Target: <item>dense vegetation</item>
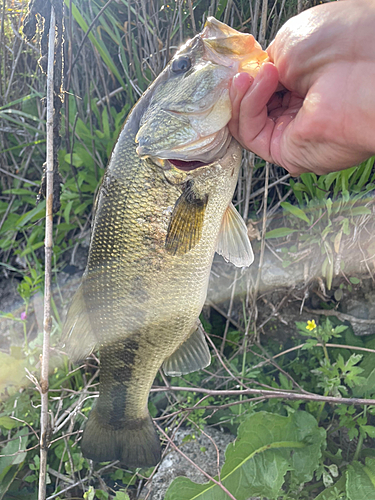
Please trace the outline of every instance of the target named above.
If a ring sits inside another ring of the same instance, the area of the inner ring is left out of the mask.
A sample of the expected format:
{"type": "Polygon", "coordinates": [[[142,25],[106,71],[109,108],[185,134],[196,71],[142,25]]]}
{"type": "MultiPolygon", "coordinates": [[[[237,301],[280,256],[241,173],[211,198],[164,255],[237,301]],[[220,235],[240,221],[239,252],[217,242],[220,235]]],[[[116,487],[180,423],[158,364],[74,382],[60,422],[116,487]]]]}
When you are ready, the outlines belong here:
{"type": "MultiPolygon", "coordinates": [[[[221,263],[214,264],[225,297],[208,305],[201,317],[212,342],[213,361],[208,370],[170,380],[170,390],[156,390],[166,384],[160,375],[148,403],[168,452],[172,448],[168,440],[180,426],[192,427],[192,438],[207,425],[217,425],[239,437],[228,449],[220,477],[200,486],[182,477],[173,482],[165,498],[169,500],[247,498],[254,496],[274,500],[375,500],[375,406],[370,402],[375,392],[375,316],[370,314],[374,301],[374,204],[370,195],[375,186],[373,159],[355,168],[317,178],[314,174],[305,174],[294,181],[281,169],[245,152],[235,204],[248,223],[257,259],[249,272],[242,275],[221,263]]],[[[65,67],[64,96],[59,162],[62,179],[61,208],[55,217],[53,270],[55,283],[50,390],[51,425],[47,492],[50,499],[83,498],[90,500],[142,498],[141,488],[155,470],[126,470],[118,464],[92,464],[81,456],[79,445],[80,431],[98,391],[98,361],[93,355],[84,366],[74,368],[58,346],[62,315],[72,294],[65,284],[68,275],[82,268],[78,254],[87,247],[94,195],[112,149],[128,111],[163,67],[179,44],[200,29],[208,13],[240,29],[251,31],[265,47],[286,19],[317,2],[290,0],[223,0],[141,1],[65,0],[65,67]]],[[[38,40],[29,43],[22,38],[22,20],[28,7],[24,1],[4,0],[0,36],[0,307],[3,311],[0,326],[0,499],[36,498],[39,463],[39,422],[38,361],[43,337],[39,312],[44,276],[44,201],[35,204],[45,160],[45,77],[38,64],[38,40]],[[20,307],[3,310],[7,292],[15,285],[22,300],[20,307]]]]}

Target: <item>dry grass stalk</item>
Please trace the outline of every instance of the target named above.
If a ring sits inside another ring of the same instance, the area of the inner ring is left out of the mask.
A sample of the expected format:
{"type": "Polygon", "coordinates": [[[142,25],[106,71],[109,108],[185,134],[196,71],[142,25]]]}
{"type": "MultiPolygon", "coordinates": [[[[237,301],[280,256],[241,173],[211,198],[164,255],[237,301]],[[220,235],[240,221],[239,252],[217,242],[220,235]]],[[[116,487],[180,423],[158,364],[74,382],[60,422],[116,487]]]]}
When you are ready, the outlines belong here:
{"type": "Polygon", "coordinates": [[[46,178],[46,212],[45,235],[45,287],[44,291],[43,348],[41,362],[41,372],[40,391],[41,395],[40,446],[40,467],[38,500],[45,500],[46,496],[46,485],[47,463],[48,441],[49,428],[48,409],[48,382],[49,360],[50,336],[52,323],[51,310],[51,295],[53,233],[53,169],[54,165],[53,128],[54,106],[53,102],[54,90],[54,52],[55,30],[55,14],[52,6],[49,36],[48,65],[47,76],[47,147],[46,178]]]}

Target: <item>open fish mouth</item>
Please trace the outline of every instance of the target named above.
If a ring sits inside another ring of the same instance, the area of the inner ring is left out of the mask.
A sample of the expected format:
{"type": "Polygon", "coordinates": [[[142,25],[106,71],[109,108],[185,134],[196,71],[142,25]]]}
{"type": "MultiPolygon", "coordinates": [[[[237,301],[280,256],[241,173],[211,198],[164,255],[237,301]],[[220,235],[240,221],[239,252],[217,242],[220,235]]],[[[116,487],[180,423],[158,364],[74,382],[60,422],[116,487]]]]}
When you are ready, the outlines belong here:
{"type": "Polygon", "coordinates": [[[155,157],[150,156],[151,161],[165,169],[171,168],[171,165],[177,169],[186,172],[192,171],[202,167],[207,167],[222,159],[226,154],[232,139],[226,126],[225,128],[218,134],[215,134],[214,139],[219,135],[219,141],[216,140],[215,147],[207,148],[205,151],[196,149],[194,144],[191,145],[191,151],[188,150],[185,145],[180,152],[170,151],[163,155],[155,157]]]}
{"type": "MultiPolygon", "coordinates": [[[[157,156],[149,155],[149,158],[155,163],[165,168],[166,161],[178,169],[186,172],[194,170],[200,167],[212,165],[215,162],[223,158],[227,151],[232,138],[230,134],[227,125],[220,130],[209,136],[200,137],[188,144],[184,144],[179,147],[159,151],[157,156]]],[[[166,168],[171,167],[168,164],[166,168]]]]}
{"type": "Polygon", "coordinates": [[[185,172],[188,172],[196,169],[202,167],[209,165],[207,164],[202,162],[196,161],[188,161],[173,159],[169,159],[168,161],[176,168],[185,172]]]}

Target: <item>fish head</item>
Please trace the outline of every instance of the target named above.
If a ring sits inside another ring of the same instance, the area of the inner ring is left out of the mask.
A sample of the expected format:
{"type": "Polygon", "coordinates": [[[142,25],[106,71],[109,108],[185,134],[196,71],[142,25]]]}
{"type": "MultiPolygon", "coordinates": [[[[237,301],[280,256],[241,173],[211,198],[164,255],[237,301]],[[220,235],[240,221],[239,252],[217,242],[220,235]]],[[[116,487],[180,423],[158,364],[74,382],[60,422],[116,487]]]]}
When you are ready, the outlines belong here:
{"type": "Polygon", "coordinates": [[[227,125],[231,118],[232,111],[229,90],[233,76],[239,72],[248,72],[251,76],[255,76],[262,64],[268,60],[267,54],[250,34],[241,33],[211,17],[209,17],[201,33],[185,43],[175,55],[150,89],[151,96],[148,100],[148,105],[142,117],[136,138],[138,156],[149,159],[165,168],[176,168],[183,171],[189,171],[212,163],[223,157],[228,148],[231,138],[227,125]]]}

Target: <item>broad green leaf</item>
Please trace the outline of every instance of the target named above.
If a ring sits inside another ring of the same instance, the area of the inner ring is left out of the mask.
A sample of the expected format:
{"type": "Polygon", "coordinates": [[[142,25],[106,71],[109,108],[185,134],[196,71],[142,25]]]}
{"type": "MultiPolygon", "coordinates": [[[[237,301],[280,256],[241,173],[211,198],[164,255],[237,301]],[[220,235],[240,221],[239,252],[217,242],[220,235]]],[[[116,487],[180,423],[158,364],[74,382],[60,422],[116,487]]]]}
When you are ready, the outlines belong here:
{"type": "MultiPolygon", "coordinates": [[[[358,384],[353,390],[354,397],[361,397],[365,396],[368,397],[375,392],[375,368],[370,371],[370,372],[367,376],[362,384],[358,384]]],[[[364,361],[361,363],[361,367],[365,367],[371,363],[373,363],[373,355],[365,357],[364,361]]]]}
{"type": "Polygon", "coordinates": [[[345,491],[345,485],[346,483],[345,476],[342,476],[339,480],[330,487],[329,488],[325,488],[324,491],[319,494],[314,500],[332,500],[332,498],[337,498],[339,493],[344,493],[345,491]],[[336,497],[335,495],[336,492],[336,497]]]}
{"type": "Polygon", "coordinates": [[[114,499],[115,500],[129,500],[129,495],[124,491],[117,491],[115,496],[114,499]]]}
{"type": "Polygon", "coordinates": [[[108,493],[102,490],[97,490],[96,489],[95,494],[98,499],[99,500],[108,500],[108,493]]]}
{"type": "Polygon", "coordinates": [[[88,491],[85,492],[83,497],[84,499],[85,500],[94,500],[95,494],[95,488],[94,490],[93,486],[90,486],[88,491]]]}
{"type": "Polygon", "coordinates": [[[76,167],[78,168],[82,166],[83,164],[82,158],[76,153],[72,153],[74,154],[67,154],[64,156],[64,160],[69,164],[71,163],[76,167]]]}
{"type": "Polygon", "coordinates": [[[332,210],[332,207],[333,203],[331,198],[328,198],[325,203],[326,205],[328,216],[328,218],[330,218],[332,210]]]}
{"type": "Polygon", "coordinates": [[[1,476],[0,489],[0,500],[6,499],[6,494],[9,488],[13,482],[15,480],[18,473],[22,467],[22,463],[18,465],[11,465],[6,469],[5,474],[1,476]]]}
{"type": "Polygon", "coordinates": [[[325,189],[328,190],[329,190],[333,182],[336,181],[338,174],[337,172],[332,172],[324,176],[324,181],[325,189]]]}
{"type": "Polygon", "coordinates": [[[9,430],[17,426],[18,424],[19,423],[15,420],[7,416],[3,416],[1,417],[0,418],[0,427],[2,427],[7,430],[9,430]]]}
{"type": "MultiPolygon", "coordinates": [[[[238,436],[235,442],[230,444],[226,451],[226,460],[221,472],[221,482],[232,494],[238,500],[246,500],[251,496],[263,496],[269,499],[275,499],[279,496],[286,472],[290,471],[296,482],[301,483],[312,480],[314,471],[318,465],[321,454],[321,446],[325,438],[325,431],[319,428],[315,418],[306,412],[298,411],[288,417],[262,412],[258,412],[247,419],[238,429],[238,436]]],[[[228,496],[219,486],[212,482],[201,484],[197,484],[186,478],[179,478],[174,480],[166,493],[165,500],[227,500],[228,496]]]]}
{"type": "Polygon", "coordinates": [[[64,218],[67,224],[71,223],[70,222],[70,213],[74,200],[70,200],[65,207],[63,212],[64,218]]]}
{"type": "Polygon", "coordinates": [[[298,207],[294,206],[288,202],[282,202],[281,205],[284,209],[285,210],[297,217],[303,220],[309,224],[310,224],[310,221],[303,210],[302,210],[298,207]]]}
{"type": "Polygon", "coordinates": [[[348,467],[346,489],[349,500],[371,500],[375,499],[375,458],[368,458],[366,460],[366,465],[364,466],[359,462],[352,462],[348,467]]]}
{"type": "Polygon", "coordinates": [[[345,235],[349,235],[350,233],[349,224],[349,220],[346,218],[339,222],[342,224],[342,228],[343,232],[345,235]]]}
{"type": "Polygon", "coordinates": [[[370,425],[364,425],[359,428],[364,431],[370,438],[375,438],[375,427],[370,425]]]}
{"type": "Polygon", "coordinates": [[[7,443],[1,450],[0,465],[0,500],[2,500],[21,467],[26,457],[27,452],[22,451],[26,449],[28,438],[28,429],[24,427],[14,435],[12,440],[7,443]]]}
{"type": "Polygon", "coordinates": [[[360,189],[367,183],[372,171],[373,166],[375,157],[371,157],[365,162],[365,166],[362,173],[361,177],[357,183],[358,188],[360,188],[360,189]]]}
{"type": "Polygon", "coordinates": [[[218,0],[217,5],[215,16],[218,19],[220,19],[220,17],[223,13],[225,9],[227,6],[228,0],[218,0]]]}
{"type": "Polygon", "coordinates": [[[308,190],[304,184],[300,183],[294,183],[293,186],[293,190],[296,191],[303,192],[307,192],[308,190]]]}
{"type": "Polygon", "coordinates": [[[76,125],[75,132],[79,137],[82,140],[87,142],[92,140],[93,138],[91,134],[89,129],[83,121],[79,118],[76,125]]]}
{"type": "Polygon", "coordinates": [[[352,284],[358,284],[360,283],[360,279],[356,277],[350,277],[349,279],[352,284]]]}
{"type": "Polygon", "coordinates": [[[351,211],[352,216],[368,215],[372,213],[370,209],[368,207],[358,206],[359,207],[354,207],[351,211]]]}
{"type": "Polygon", "coordinates": [[[316,184],[317,180],[317,178],[315,174],[311,173],[303,173],[305,174],[301,174],[300,178],[307,188],[308,191],[311,198],[314,198],[315,194],[314,184],[316,184]]]}
{"type": "Polygon", "coordinates": [[[292,179],[290,179],[289,182],[295,196],[299,204],[302,205],[303,203],[303,198],[302,191],[306,191],[306,187],[301,183],[297,183],[292,179]]]}
{"type": "Polygon", "coordinates": [[[284,237],[295,232],[296,232],[296,230],[285,227],[281,227],[267,232],[265,236],[265,239],[269,239],[274,238],[284,237]]]}

